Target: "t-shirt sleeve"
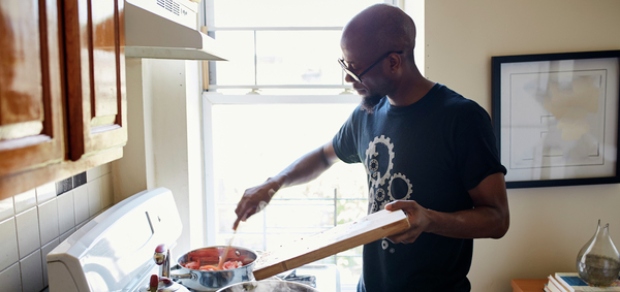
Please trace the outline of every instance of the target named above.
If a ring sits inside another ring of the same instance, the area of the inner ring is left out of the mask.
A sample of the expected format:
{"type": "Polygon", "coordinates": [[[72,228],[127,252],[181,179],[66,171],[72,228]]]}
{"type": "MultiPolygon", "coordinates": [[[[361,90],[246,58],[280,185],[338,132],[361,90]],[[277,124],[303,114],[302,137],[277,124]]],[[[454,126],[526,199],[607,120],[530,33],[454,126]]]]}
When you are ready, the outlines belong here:
{"type": "Polygon", "coordinates": [[[501,164],[496,144],[496,140],[489,114],[479,105],[472,101],[467,104],[458,114],[457,129],[455,139],[457,163],[458,171],[463,181],[464,186],[469,190],[477,186],[483,179],[492,174],[499,172],[506,174],[506,168],[501,164]]]}
{"type": "Polygon", "coordinates": [[[355,119],[355,111],[346,121],[334,137],[332,141],[335,152],[339,159],[347,163],[357,163],[361,162],[357,150],[356,136],[355,134],[356,130],[354,126],[353,120],[355,119]]]}

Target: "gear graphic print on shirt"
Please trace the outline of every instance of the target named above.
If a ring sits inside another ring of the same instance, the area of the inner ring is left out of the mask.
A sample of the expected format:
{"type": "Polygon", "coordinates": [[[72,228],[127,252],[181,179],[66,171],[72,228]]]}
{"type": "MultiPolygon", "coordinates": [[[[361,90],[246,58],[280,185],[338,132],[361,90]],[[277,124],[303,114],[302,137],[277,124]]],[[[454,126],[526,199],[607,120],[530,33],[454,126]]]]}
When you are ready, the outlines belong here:
{"type": "MultiPolygon", "coordinates": [[[[384,209],[385,205],[396,200],[406,200],[410,199],[413,191],[411,181],[403,174],[395,171],[394,166],[395,153],[394,152],[394,146],[389,137],[381,136],[375,137],[366,150],[366,155],[364,163],[366,168],[369,184],[369,199],[368,214],[373,213],[378,211],[384,209]]],[[[383,238],[382,245],[383,249],[393,253],[394,249],[389,247],[390,242],[383,238]]]]}

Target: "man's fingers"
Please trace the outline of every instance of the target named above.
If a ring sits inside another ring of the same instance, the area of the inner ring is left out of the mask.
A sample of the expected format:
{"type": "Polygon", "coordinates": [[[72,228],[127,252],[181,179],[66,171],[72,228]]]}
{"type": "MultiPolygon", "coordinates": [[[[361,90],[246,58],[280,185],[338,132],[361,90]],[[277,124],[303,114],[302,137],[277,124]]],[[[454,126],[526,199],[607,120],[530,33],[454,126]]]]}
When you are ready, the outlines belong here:
{"type": "Polygon", "coordinates": [[[241,218],[237,217],[237,218],[233,224],[233,228],[231,228],[235,231],[236,231],[241,220],[241,218]]]}
{"type": "Polygon", "coordinates": [[[246,210],[241,217],[241,221],[246,221],[248,218],[264,209],[267,205],[268,203],[264,201],[260,201],[256,206],[250,207],[246,209],[246,210]]]}
{"type": "Polygon", "coordinates": [[[244,214],[241,217],[241,221],[245,222],[248,218],[254,214],[256,209],[255,208],[251,208],[247,210],[246,210],[244,214]]]}
{"type": "Polygon", "coordinates": [[[246,201],[242,201],[242,202],[238,204],[235,210],[237,217],[233,225],[233,230],[236,230],[240,222],[245,222],[248,218],[264,209],[267,205],[268,203],[265,201],[261,201],[255,206],[248,206],[248,202],[246,201]]]}
{"type": "Polygon", "coordinates": [[[387,204],[385,207],[386,210],[392,211],[401,210],[401,208],[404,212],[404,208],[408,206],[408,204],[414,201],[407,201],[397,200],[387,204]]]}
{"type": "Polygon", "coordinates": [[[417,237],[412,237],[408,235],[405,233],[400,233],[402,234],[394,235],[386,238],[390,241],[394,243],[408,244],[412,243],[416,241],[417,237]]]}

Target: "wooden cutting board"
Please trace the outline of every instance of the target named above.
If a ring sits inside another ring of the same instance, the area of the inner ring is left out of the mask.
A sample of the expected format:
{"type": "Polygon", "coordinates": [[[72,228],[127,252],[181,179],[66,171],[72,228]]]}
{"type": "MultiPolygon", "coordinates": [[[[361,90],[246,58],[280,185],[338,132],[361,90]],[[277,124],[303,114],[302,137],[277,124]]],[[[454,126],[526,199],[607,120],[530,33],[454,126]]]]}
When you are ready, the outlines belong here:
{"type": "Polygon", "coordinates": [[[392,211],[382,210],[350,223],[340,225],[317,234],[304,237],[283,245],[276,249],[263,253],[256,261],[253,273],[256,280],[262,280],[278,274],[347,250],[406,230],[410,226],[404,211],[392,211]]]}

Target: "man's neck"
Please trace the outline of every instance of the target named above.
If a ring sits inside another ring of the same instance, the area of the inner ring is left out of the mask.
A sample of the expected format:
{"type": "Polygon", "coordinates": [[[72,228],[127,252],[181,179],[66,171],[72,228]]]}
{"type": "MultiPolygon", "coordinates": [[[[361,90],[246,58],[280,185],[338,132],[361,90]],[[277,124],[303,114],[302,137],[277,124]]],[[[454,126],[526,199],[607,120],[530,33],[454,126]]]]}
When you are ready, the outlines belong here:
{"type": "Polygon", "coordinates": [[[389,102],[394,106],[398,106],[398,107],[410,105],[418,101],[424,97],[431,89],[436,83],[421,76],[416,77],[418,78],[413,78],[413,82],[410,81],[408,84],[403,84],[397,92],[393,95],[388,95],[389,102]]]}

